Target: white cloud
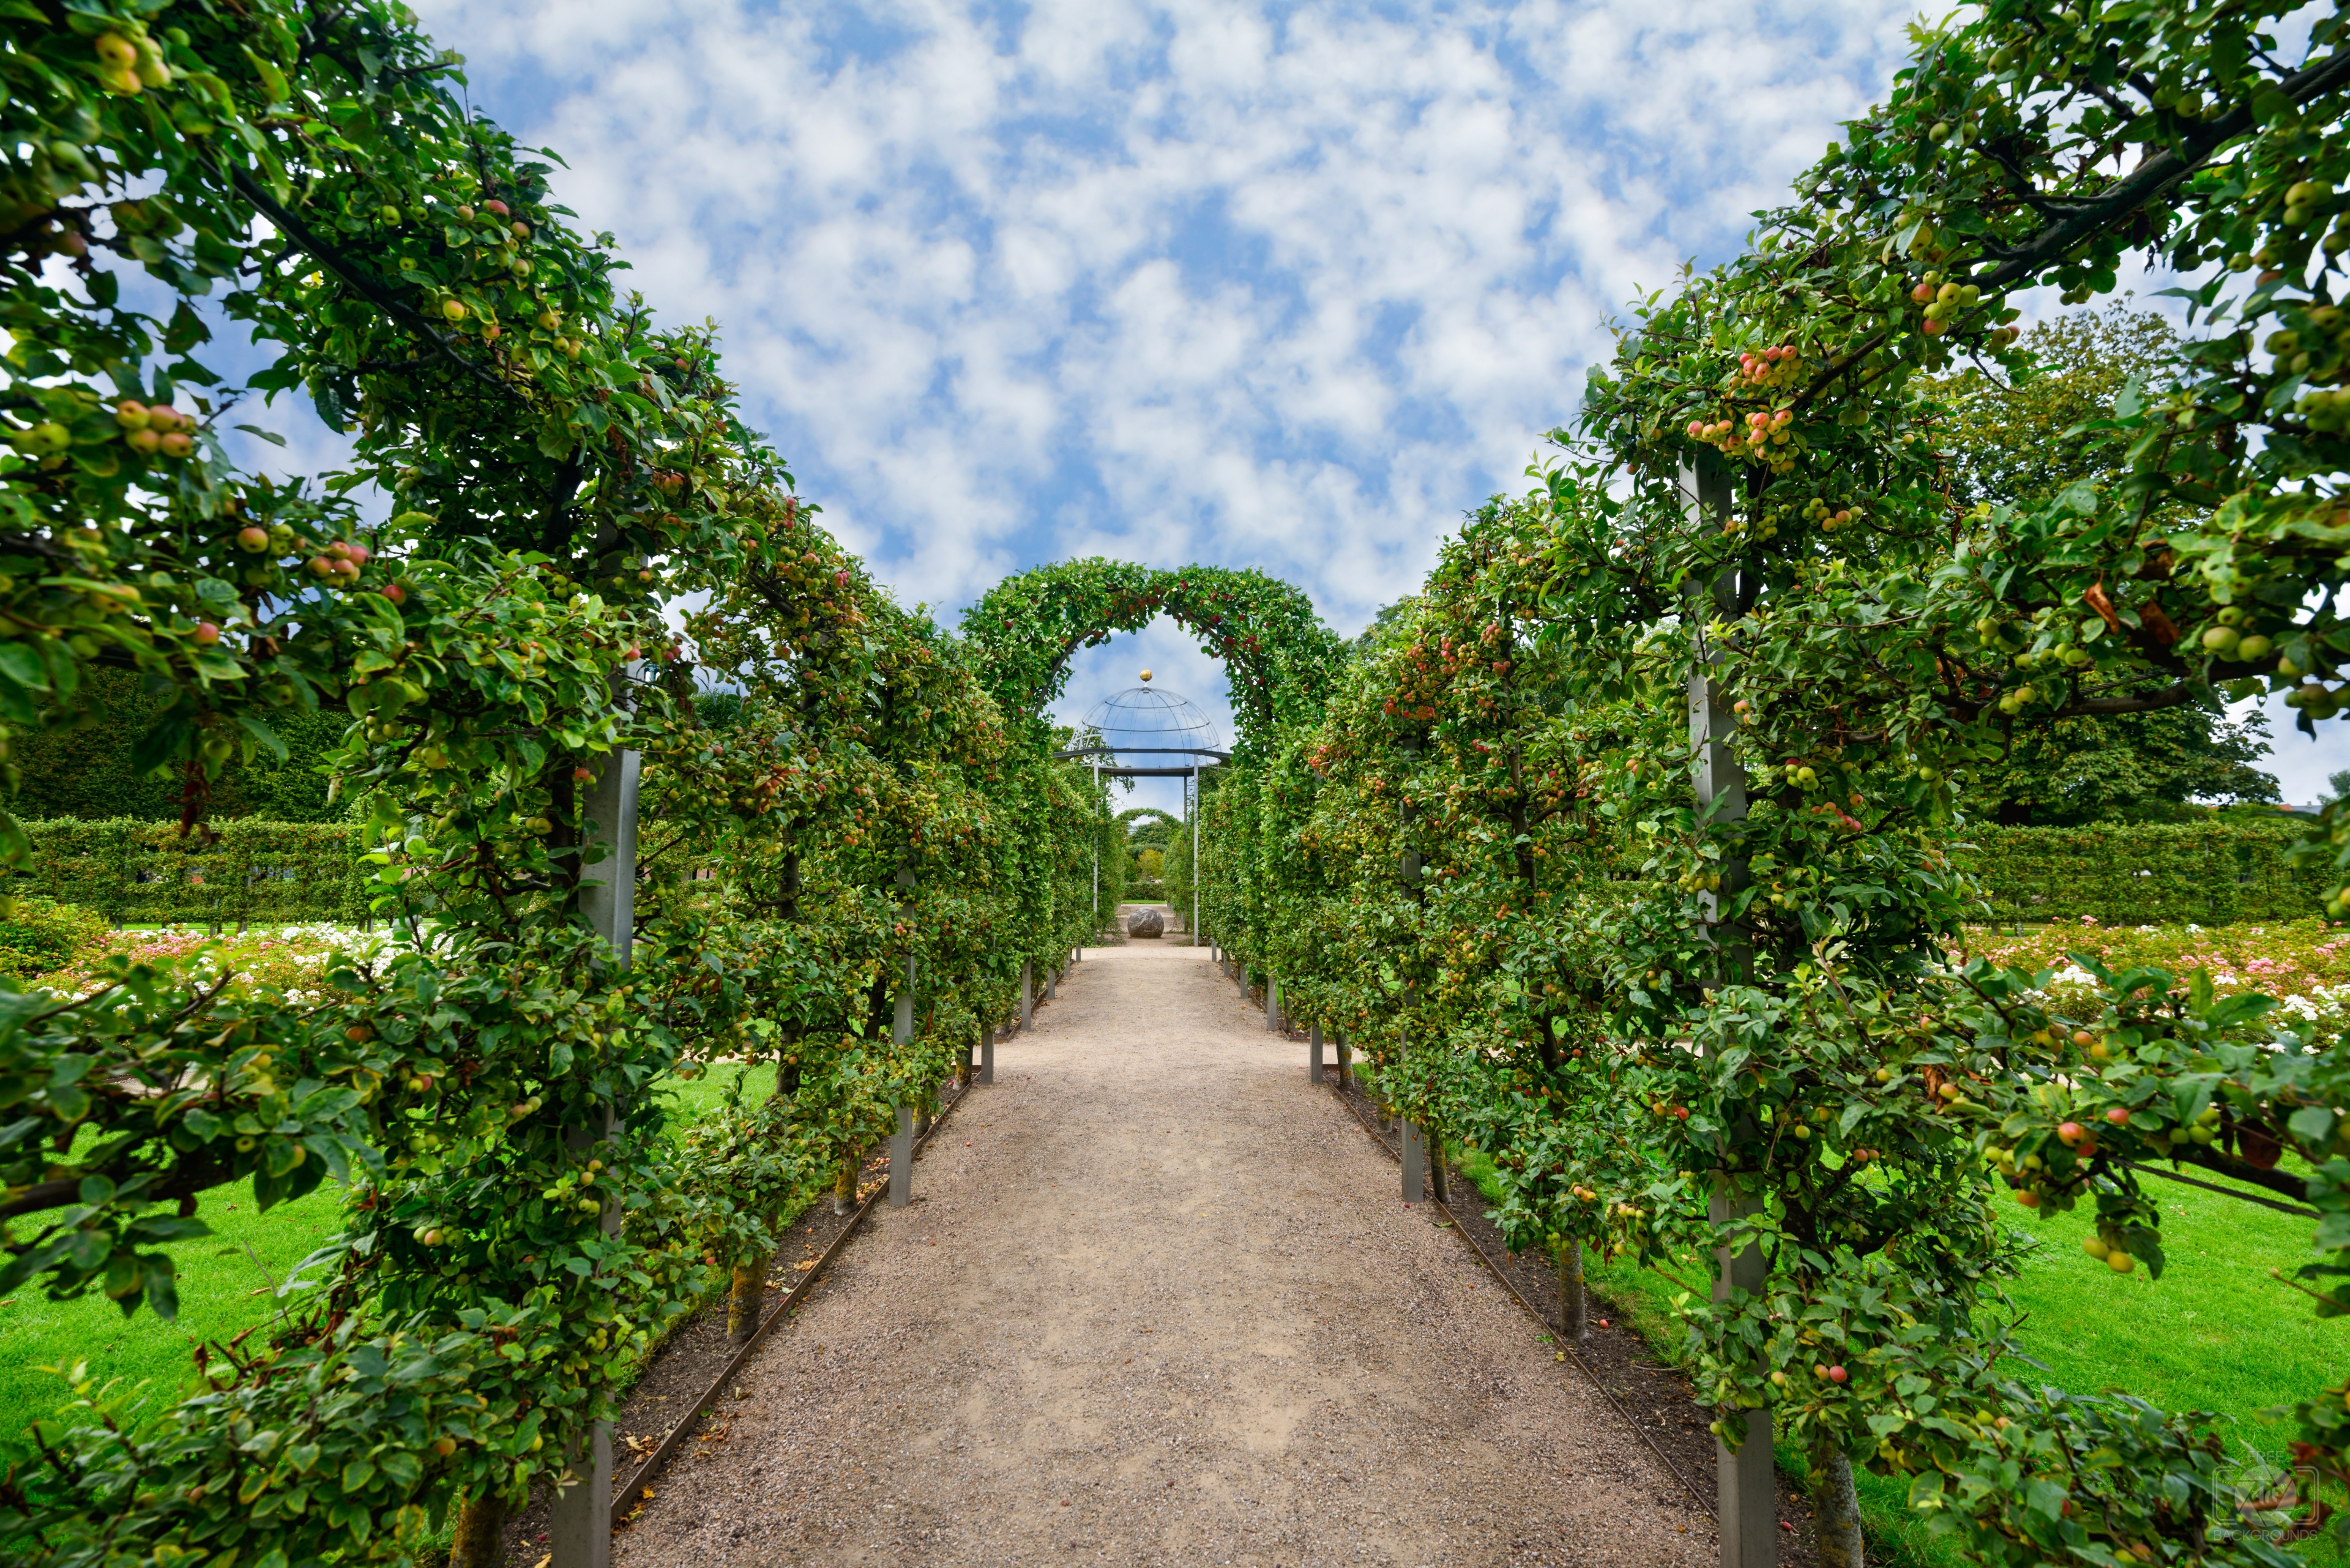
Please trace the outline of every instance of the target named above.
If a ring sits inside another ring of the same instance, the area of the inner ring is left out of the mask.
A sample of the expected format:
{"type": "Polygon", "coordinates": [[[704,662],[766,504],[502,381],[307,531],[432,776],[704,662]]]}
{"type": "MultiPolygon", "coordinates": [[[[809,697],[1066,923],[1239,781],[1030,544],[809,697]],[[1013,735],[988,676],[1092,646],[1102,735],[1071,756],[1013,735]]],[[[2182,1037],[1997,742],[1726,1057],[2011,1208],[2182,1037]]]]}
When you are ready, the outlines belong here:
{"type": "MultiPolygon", "coordinates": [[[[1491,493],[1515,489],[1544,431],[1569,418],[1609,317],[1689,257],[1720,258],[1849,118],[1886,96],[1915,0],[1794,0],[1727,7],[1687,0],[1243,5],[1217,0],[1038,0],[1024,7],[949,0],[421,0],[429,27],[469,57],[474,100],[526,140],[563,153],[556,190],[591,226],[613,229],[642,289],[670,320],[718,317],[754,422],[769,430],[831,524],[904,598],[956,612],[1007,572],[1076,555],[1256,566],[1297,581],[1344,633],[1419,584],[1444,532],[1491,493]]],[[[1221,671],[1167,626],[1080,657],[1070,701],[1099,696],[1147,662],[1222,715],[1221,671]]],[[[2320,751],[2277,726],[2290,798],[2320,751]]]]}
{"type": "Polygon", "coordinates": [[[756,8],[714,0],[567,6],[529,0],[428,0],[427,25],[471,58],[476,100],[528,140],[554,145],[572,165],[557,187],[589,223],[615,230],[647,293],[670,317],[718,317],[751,402],[837,528],[910,598],[959,607],[1004,571],[1083,551],[1263,566],[1297,579],[1345,630],[1417,583],[1441,533],[1492,491],[1513,488],[1543,431],[1569,415],[1607,316],[1639,284],[1663,284],[1685,253],[1723,254],[1762,202],[1890,78],[1906,5],[1835,0],[1723,10],[1689,5],[1403,6],[1041,4],[1013,13],[935,0],[756,8]]]}

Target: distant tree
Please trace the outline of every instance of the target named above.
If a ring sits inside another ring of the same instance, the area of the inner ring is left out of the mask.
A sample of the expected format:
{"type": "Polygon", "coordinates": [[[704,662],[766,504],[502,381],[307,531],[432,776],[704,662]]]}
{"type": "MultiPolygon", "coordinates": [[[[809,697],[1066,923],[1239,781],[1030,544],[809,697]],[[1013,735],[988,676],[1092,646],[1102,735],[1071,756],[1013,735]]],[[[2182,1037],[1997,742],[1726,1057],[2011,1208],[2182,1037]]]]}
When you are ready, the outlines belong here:
{"type": "MultiPolygon", "coordinates": [[[[71,728],[13,738],[10,760],[22,771],[22,785],[12,808],[19,817],[176,819],[181,814],[182,782],[177,772],[142,773],[132,764],[135,749],[161,710],[164,699],[145,691],[140,676],[128,670],[94,670],[76,695],[76,719],[71,728]]],[[[328,803],[329,779],[317,770],[319,758],[338,743],[350,722],[348,713],[286,711],[273,716],[272,728],[289,751],[286,762],[232,768],[213,786],[207,817],[257,816],[293,822],[329,822],[341,816],[341,806],[328,803]]]]}
{"type": "Polygon", "coordinates": [[[2281,798],[2277,780],[2255,765],[2266,756],[2269,742],[2267,717],[2257,709],[2239,723],[2194,706],[2138,714],[2062,720],[2020,732],[2008,758],[1981,767],[1961,800],[1970,815],[2010,825],[2069,826],[2095,821],[2176,821],[2201,815],[2194,803],[2274,803],[2281,798]]]}
{"type": "Polygon", "coordinates": [[[1369,652],[1390,629],[1418,601],[1418,596],[1408,596],[1378,609],[1371,622],[1348,644],[1352,651],[1358,656],[1369,652]]]}
{"type": "MultiPolygon", "coordinates": [[[[1936,389],[1955,411],[1939,433],[1956,504],[2027,504],[2045,500],[2081,481],[2115,482],[2126,468],[2126,455],[2117,441],[2080,428],[2108,415],[2130,381],[2158,387],[2176,366],[2177,337],[2165,318],[2116,301],[2106,310],[2071,312],[2033,327],[2023,341],[2037,355],[2037,372],[2009,386],[1972,368],[1941,379],[1936,389]]],[[[2208,708],[2186,708],[2113,718],[2077,718],[2020,729],[2008,758],[1981,771],[1966,804],[1978,817],[2016,824],[2074,824],[2100,820],[2174,821],[2199,815],[2192,803],[2263,803],[2280,800],[2277,780],[2259,766],[2270,745],[2267,719],[2257,711],[2240,724],[2208,708]]]]}
{"type": "Polygon", "coordinates": [[[2049,499],[2081,479],[2116,479],[2126,467],[2126,451],[2114,436],[2075,431],[2085,423],[2109,417],[2118,395],[2133,379],[2158,386],[2177,365],[2178,337],[2164,317],[2116,300],[2104,311],[2072,311],[2030,328],[2022,344],[2037,357],[2037,372],[2009,386],[1971,367],[1934,383],[1954,411],[1938,437],[1950,458],[1953,499],[1961,502],[2028,503],[2049,499]]]}

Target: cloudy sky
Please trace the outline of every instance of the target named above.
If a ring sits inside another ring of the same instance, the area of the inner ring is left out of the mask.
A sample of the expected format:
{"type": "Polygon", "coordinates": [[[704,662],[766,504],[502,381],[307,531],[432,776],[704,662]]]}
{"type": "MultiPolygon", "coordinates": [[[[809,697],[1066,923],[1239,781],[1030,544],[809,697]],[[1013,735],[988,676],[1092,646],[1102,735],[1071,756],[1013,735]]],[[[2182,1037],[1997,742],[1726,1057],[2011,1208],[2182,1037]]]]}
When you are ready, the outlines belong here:
{"type": "MultiPolygon", "coordinates": [[[[840,535],[906,599],[951,616],[1004,574],[1071,555],[1259,566],[1305,586],[1331,624],[1349,634],[1420,579],[1444,531],[1489,493],[1515,488],[1544,431],[1567,418],[1613,312],[1690,258],[1716,261],[1846,119],[1885,94],[1914,7],[1889,0],[1330,5],[1109,0],[421,0],[427,27],[465,56],[476,106],[569,162],[556,188],[588,224],[614,231],[646,295],[671,319],[717,318],[746,401],[840,535]]],[[[1063,709],[1072,719],[1146,667],[1224,717],[1222,671],[1167,624],[1086,655],[1063,709]]]]}

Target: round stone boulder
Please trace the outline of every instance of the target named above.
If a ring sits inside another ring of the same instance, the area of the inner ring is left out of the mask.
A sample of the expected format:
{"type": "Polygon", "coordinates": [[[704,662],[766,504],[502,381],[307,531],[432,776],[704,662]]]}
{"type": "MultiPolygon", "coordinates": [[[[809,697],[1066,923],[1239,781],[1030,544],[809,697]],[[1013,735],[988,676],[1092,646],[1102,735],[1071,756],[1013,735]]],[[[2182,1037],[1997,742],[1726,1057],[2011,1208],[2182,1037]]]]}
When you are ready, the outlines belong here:
{"type": "Polygon", "coordinates": [[[1143,908],[1128,914],[1126,919],[1126,929],[1129,938],[1161,938],[1165,932],[1165,921],[1161,911],[1155,908],[1143,908]]]}

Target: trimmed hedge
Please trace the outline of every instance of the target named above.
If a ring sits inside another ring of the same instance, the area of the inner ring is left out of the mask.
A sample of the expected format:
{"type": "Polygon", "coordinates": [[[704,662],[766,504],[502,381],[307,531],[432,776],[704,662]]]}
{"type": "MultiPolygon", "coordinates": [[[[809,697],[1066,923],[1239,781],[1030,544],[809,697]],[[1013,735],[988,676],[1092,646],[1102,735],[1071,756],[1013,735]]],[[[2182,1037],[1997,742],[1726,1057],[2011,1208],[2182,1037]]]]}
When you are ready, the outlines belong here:
{"type": "Polygon", "coordinates": [[[30,867],[7,880],[10,893],[41,896],[93,910],[116,923],[359,921],[368,913],[359,878],[361,847],[358,828],[348,824],[301,824],[247,818],[219,824],[208,840],[200,834],[182,838],[177,823],[125,818],[97,821],[60,818],[22,824],[34,846],[30,867]]]}
{"type": "Polygon", "coordinates": [[[2072,920],[2086,916],[2110,926],[2189,922],[2209,926],[2251,920],[2319,916],[2328,887],[2322,868],[2298,869],[2288,863],[2284,851],[2303,837],[2305,824],[2281,821],[2165,825],[2094,825],[2074,827],[1978,827],[1970,833],[1973,848],[1960,857],[1981,880],[1995,919],[2002,922],[2072,920]]]}

